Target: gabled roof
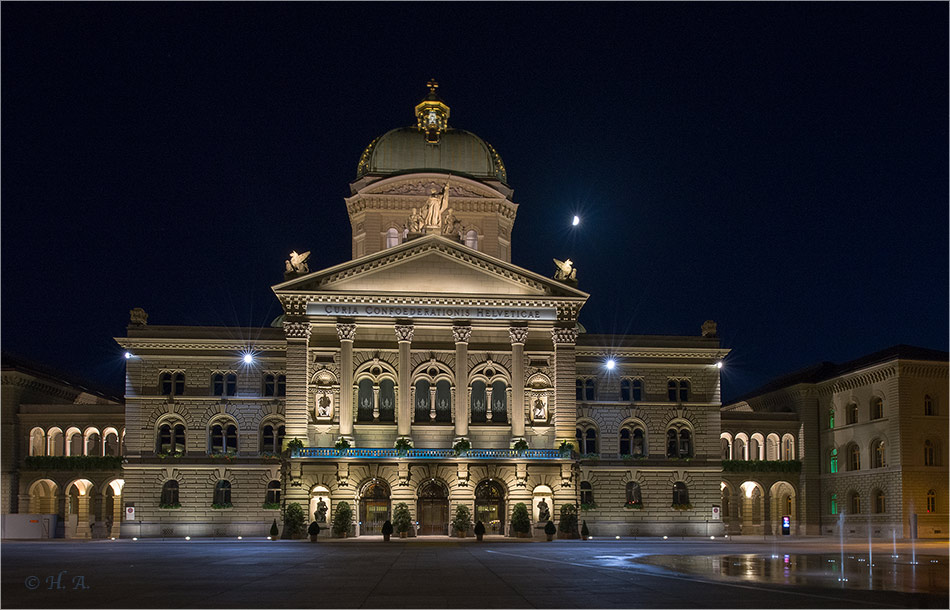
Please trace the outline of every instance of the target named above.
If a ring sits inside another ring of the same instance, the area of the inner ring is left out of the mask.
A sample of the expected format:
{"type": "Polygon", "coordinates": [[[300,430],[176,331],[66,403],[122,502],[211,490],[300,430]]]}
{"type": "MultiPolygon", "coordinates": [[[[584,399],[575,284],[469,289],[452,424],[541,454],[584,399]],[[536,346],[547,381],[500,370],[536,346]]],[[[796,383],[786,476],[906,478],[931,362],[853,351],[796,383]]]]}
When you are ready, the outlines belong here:
{"type": "Polygon", "coordinates": [[[427,235],[363,257],[286,281],[273,287],[275,294],[309,292],[347,294],[437,295],[441,297],[455,296],[462,297],[534,298],[587,300],[588,294],[559,281],[551,279],[496,258],[439,235],[427,235]]]}

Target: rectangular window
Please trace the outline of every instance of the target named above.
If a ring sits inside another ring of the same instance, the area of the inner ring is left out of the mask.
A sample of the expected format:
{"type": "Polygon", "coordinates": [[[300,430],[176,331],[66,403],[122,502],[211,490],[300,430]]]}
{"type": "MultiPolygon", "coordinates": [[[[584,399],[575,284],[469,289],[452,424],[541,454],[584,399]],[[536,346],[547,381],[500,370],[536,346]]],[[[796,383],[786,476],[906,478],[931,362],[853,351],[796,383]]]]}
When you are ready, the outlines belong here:
{"type": "Polygon", "coordinates": [[[264,375],[263,391],[263,395],[269,397],[275,395],[275,379],[274,375],[270,374],[264,375]]]}
{"type": "Polygon", "coordinates": [[[281,397],[286,396],[286,375],[278,375],[276,381],[276,396],[281,397]]]}
{"type": "Polygon", "coordinates": [[[643,392],[643,382],[640,380],[633,380],[633,401],[641,401],[643,392]]]}
{"type": "Polygon", "coordinates": [[[175,373],[174,380],[174,395],[183,395],[185,392],[185,382],[184,373],[175,373]]]}

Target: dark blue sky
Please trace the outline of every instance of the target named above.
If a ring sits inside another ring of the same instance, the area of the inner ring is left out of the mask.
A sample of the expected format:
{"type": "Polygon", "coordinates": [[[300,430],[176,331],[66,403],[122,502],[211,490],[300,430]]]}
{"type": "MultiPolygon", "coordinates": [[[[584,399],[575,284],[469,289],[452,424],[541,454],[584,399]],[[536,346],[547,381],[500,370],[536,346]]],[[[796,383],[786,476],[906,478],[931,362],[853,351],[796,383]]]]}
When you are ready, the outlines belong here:
{"type": "Polygon", "coordinates": [[[704,319],[717,320],[724,346],[734,350],[724,370],[724,399],[734,398],[776,376],[821,360],[844,361],[899,342],[948,349],[948,7],[946,3],[809,3],[492,4],[2,3],[2,347],[119,389],[123,363],[112,337],[123,334],[131,307],[144,307],[152,324],[267,325],[280,311],[269,287],[279,282],[288,251],[313,250],[311,269],[349,259],[350,230],[343,202],[363,147],[387,129],[410,124],[428,78],[438,78],[455,127],[471,130],[493,144],[505,161],[518,209],[512,262],[542,273],[553,273],[552,256],[575,260],[582,289],[592,293],[580,319],[590,332],[697,335],[704,319]],[[576,211],[584,221],[573,233],[567,224],[576,211]]]}

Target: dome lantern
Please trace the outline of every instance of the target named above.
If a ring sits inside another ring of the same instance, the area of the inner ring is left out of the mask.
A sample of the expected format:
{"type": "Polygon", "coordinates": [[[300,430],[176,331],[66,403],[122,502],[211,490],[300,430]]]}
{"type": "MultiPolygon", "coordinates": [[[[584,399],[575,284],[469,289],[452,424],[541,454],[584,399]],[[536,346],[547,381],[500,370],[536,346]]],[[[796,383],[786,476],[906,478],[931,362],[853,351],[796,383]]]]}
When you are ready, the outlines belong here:
{"type": "Polygon", "coordinates": [[[426,134],[426,142],[434,144],[438,143],[442,133],[446,131],[450,109],[439,97],[437,93],[438,84],[434,79],[430,79],[427,84],[429,91],[427,95],[415,108],[415,113],[417,120],[417,128],[426,134]]]}

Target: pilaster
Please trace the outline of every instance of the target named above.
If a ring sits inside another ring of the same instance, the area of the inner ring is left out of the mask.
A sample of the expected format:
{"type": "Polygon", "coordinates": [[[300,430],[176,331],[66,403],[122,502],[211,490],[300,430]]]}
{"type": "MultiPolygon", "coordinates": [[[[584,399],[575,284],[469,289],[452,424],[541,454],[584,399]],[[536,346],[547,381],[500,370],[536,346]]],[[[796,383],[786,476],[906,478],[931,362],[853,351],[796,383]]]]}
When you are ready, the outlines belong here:
{"type": "Polygon", "coordinates": [[[287,343],[286,354],[286,389],[285,420],[286,430],[285,443],[295,438],[300,439],[307,445],[307,423],[309,369],[308,344],[311,332],[311,325],[309,321],[284,321],[284,329],[287,343]]]}
{"type": "Polygon", "coordinates": [[[340,435],[352,440],[353,432],[353,347],[356,331],[356,325],[351,323],[338,323],[336,327],[341,346],[340,403],[339,415],[340,435]]]}
{"type": "Polygon", "coordinates": [[[576,448],[575,427],[577,414],[575,390],[576,362],[575,345],[578,333],[576,327],[570,328],[555,328],[551,330],[555,353],[555,407],[553,420],[555,425],[556,441],[556,446],[565,441],[576,448]]]}
{"type": "Polygon", "coordinates": [[[455,432],[456,438],[468,436],[469,417],[468,372],[468,343],[471,337],[472,327],[459,325],[453,327],[453,333],[456,349],[455,359],[456,363],[455,432]]]}
{"type": "Polygon", "coordinates": [[[509,332],[512,348],[512,360],[511,411],[511,432],[513,440],[524,438],[525,429],[524,384],[524,345],[527,339],[528,333],[528,327],[510,327],[509,332]]]}
{"type": "Polygon", "coordinates": [[[401,437],[407,437],[411,435],[412,410],[412,393],[410,389],[411,382],[410,377],[410,355],[411,345],[414,329],[413,325],[397,324],[394,329],[398,343],[398,375],[399,387],[397,421],[397,434],[401,437]]]}

